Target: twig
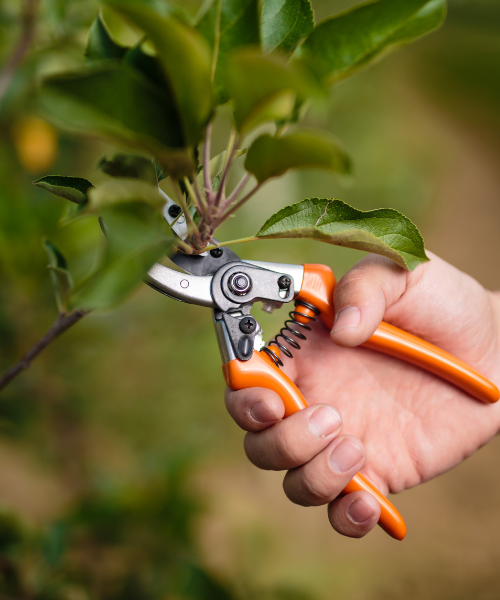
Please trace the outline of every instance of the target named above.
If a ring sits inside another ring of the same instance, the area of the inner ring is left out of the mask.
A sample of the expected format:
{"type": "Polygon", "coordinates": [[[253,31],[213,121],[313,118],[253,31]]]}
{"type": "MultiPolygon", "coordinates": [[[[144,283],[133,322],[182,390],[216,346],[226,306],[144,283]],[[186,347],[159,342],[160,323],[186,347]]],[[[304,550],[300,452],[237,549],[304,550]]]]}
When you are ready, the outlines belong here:
{"type": "Polygon", "coordinates": [[[23,11],[21,24],[22,30],[21,37],[11,56],[4,65],[0,73],[0,103],[1,103],[13,77],[18,67],[22,62],[34,39],[36,16],[39,0],[27,0],[23,11]]]}
{"type": "Polygon", "coordinates": [[[87,315],[89,311],[78,310],[67,314],[61,313],[51,328],[17,363],[3,374],[0,378],[0,392],[14,379],[22,372],[30,367],[31,363],[46,347],[63,333],[87,315]]]}

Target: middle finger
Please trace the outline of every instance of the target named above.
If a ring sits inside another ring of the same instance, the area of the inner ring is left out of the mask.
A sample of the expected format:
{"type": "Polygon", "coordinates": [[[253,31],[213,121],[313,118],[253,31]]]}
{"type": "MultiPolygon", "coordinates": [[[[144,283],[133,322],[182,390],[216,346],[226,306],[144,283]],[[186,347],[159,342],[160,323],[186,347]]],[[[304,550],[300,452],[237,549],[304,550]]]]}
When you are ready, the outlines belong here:
{"type": "Polygon", "coordinates": [[[249,432],[245,437],[245,450],[250,461],[258,467],[267,470],[281,470],[294,468],[309,461],[326,447],[340,432],[342,428],[342,420],[339,412],[329,404],[321,404],[308,407],[264,430],[259,432],[249,432]]]}

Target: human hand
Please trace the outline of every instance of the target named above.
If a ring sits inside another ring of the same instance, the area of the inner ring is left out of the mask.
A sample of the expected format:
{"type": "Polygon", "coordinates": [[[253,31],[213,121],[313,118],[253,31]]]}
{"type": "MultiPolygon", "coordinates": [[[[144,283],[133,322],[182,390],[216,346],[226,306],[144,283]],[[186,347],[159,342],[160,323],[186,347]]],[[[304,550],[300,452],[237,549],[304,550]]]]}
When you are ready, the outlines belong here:
{"type": "Polygon", "coordinates": [[[430,253],[431,260],[410,274],[387,259],[371,255],[362,260],[338,282],[334,298],[336,320],[331,334],[319,323],[312,324],[312,330],[292,360],[282,356],[285,372],[299,388],[310,406],[283,421],[284,409],[281,398],[268,390],[255,388],[237,392],[226,390],[226,405],[232,417],[246,432],[245,449],[250,460],[262,469],[288,470],[284,480],[285,493],[294,502],[305,506],[327,504],[331,524],[341,534],[360,538],[376,526],[380,513],[378,502],[367,492],[355,492],[341,498],[337,497],[356,472],[360,471],[383,493],[401,491],[423,482],[455,466],[496,434],[500,423],[500,405],[483,405],[459,389],[422,370],[398,360],[364,348],[354,348],[372,335],[382,319],[433,343],[460,358],[497,384],[500,380],[499,342],[500,298],[482,287],[479,283],[430,253]]]}

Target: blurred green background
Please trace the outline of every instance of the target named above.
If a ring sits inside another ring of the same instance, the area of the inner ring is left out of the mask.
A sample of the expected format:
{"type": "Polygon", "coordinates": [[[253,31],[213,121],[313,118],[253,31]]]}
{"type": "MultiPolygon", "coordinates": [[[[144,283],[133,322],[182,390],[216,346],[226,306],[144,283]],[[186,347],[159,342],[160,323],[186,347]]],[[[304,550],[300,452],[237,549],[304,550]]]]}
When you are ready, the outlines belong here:
{"type": "MultiPolygon", "coordinates": [[[[408,538],[400,545],[378,530],[363,540],[344,539],[330,529],[324,508],[301,508],[288,503],[281,489],[281,473],[260,472],[246,461],[242,446],[243,435],[224,411],[221,366],[208,310],[171,301],[145,286],[111,314],[89,316],[52,346],[0,396],[0,599],[168,599],[371,600],[399,598],[499,599],[500,445],[497,439],[452,472],[394,499],[408,523],[408,538]]],[[[335,87],[327,110],[308,116],[309,125],[325,127],[342,139],[354,157],[357,173],[349,188],[323,172],[298,172],[270,184],[218,233],[221,240],[251,235],[276,209],[309,196],[338,197],[362,209],[393,206],[417,222],[430,249],[471,274],[490,289],[499,289],[500,215],[500,5],[494,0],[451,0],[445,28],[335,87]]],[[[85,220],[60,229],[57,224],[64,202],[30,184],[45,173],[76,175],[100,182],[95,166],[102,154],[117,150],[110,145],[57,132],[38,118],[33,95],[40,75],[80,64],[87,30],[98,9],[95,0],[41,0],[33,48],[16,73],[0,107],[0,370],[10,367],[51,325],[57,313],[40,238],[46,235],[64,251],[74,274],[83,274],[92,266],[100,234],[97,223],[85,220]]],[[[242,257],[286,262],[325,262],[340,277],[362,254],[310,241],[263,241],[238,247],[242,257]]],[[[0,3],[0,63],[8,59],[20,36],[20,0],[5,0],[0,3]]],[[[345,0],[313,0],[317,21],[355,3],[345,0]]],[[[223,106],[216,125],[215,152],[224,149],[229,128],[229,109],[223,106]]],[[[269,339],[285,317],[283,309],[270,316],[258,314],[269,339]]]]}

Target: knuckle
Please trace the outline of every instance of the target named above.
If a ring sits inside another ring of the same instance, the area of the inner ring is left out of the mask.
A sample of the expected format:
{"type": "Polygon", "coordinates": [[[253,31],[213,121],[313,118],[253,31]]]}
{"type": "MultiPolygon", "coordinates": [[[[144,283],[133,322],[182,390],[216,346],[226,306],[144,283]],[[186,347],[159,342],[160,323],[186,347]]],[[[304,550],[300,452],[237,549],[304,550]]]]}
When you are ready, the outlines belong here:
{"type": "Polygon", "coordinates": [[[244,441],[244,448],[246,455],[250,462],[259,468],[264,469],[268,468],[269,457],[260,441],[259,435],[249,431],[245,436],[244,441]]]}
{"type": "Polygon", "coordinates": [[[332,500],[332,493],[328,486],[322,481],[321,477],[315,476],[311,477],[311,474],[306,474],[303,481],[305,496],[310,506],[320,506],[326,504],[332,500]]]}
{"type": "Polygon", "coordinates": [[[295,469],[291,469],[287,474],[283,482],[283,488],[288,498],[293,502],[302,506],[320,506],[326,504],[332,500],[333,495],[321,477],[316,473],[309,473],[305,467],[295,469]]]}
{"type": "Polygon", "coordinates": [[[300,455],[299,441],[291,433],[287,427],[284,426],[275,428],[275,434],[273,438],[274,453],[279,464],[284,465],[282,468],[292,468],[300,465],[303,461],[300,455]]]}

